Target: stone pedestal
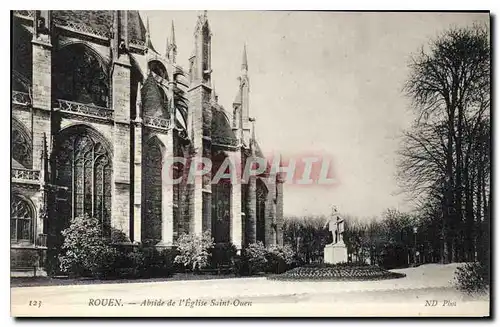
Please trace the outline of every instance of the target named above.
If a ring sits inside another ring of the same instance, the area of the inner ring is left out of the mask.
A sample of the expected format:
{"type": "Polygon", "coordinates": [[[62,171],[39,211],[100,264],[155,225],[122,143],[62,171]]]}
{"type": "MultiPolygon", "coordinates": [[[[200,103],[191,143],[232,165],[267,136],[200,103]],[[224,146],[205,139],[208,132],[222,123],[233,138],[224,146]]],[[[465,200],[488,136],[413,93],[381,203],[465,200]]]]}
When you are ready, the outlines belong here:
{"type": "Polygon", "coordinates": [[[327,244],[324,249],[324,263],[333,264],[349,261],[348,260],[347,248],[345,244],[346,243],[340,242],[333,244],[327,244]]]}

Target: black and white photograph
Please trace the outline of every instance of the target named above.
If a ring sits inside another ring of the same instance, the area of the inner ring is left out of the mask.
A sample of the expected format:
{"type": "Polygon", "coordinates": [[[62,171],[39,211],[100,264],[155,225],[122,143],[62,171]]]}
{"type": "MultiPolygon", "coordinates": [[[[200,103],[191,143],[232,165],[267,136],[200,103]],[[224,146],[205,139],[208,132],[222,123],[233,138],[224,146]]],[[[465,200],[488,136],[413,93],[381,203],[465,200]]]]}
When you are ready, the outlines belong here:
{"type": "Polygon", "coordinates": [[[491,16],[489,11],[397,11],[198,10],[10,10],[10,315],[18,317],[491,317],[492,251],[492,125],[491,16]]]}

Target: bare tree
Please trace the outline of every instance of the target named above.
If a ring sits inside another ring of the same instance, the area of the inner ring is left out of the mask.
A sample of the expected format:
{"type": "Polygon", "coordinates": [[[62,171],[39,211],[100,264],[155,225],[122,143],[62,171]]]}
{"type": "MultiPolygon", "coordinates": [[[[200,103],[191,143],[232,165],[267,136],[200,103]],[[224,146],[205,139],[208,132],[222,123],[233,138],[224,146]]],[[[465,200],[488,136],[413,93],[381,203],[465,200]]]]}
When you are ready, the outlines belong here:
{"type": "Polygon", "coordinates": [[[404,134],[400,165],[400,178],[403,187],[421,201],[440,201],[441,229],[441,261],[446,262],[469,259],[473,256],[475,239],[474,234],[474,219],[482,219],[483,215],[474,215],[474,207],[480,206],[485,192],[490,193],[485,189],[488,182],[483,183],[480,179],[489,179],[489,174],[479,173],[478,167],[485,158],[481,154],[485,136],[489,141],[490,75],[490,49],[488,29],[484,26],[475,25],[469,28],[452,28],[430,43],[428,50],[421,49],[419,54],[414,56],[410,65],[411,72],[404,90],[412,100],[417,117],[411,129],[404,134]],[[476,202],[472,191],[479,186],[481,195],[476,192],[476,202]]]}

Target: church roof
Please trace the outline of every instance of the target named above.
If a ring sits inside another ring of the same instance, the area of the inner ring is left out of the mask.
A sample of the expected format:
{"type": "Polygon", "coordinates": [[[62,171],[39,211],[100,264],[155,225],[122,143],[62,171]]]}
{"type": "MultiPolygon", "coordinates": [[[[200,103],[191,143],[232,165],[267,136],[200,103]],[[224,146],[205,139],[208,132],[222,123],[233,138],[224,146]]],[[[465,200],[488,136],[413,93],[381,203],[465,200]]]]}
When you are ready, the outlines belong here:
{"type": "Polygon", "coordinates": [[[239,143],[232,129],[230,124],[229,119],[225,111],[222,107],[218,105],[214,105],[212,108],[212,125],[211,129],[212,135],[212,142],[217,144],[221,144],[235,146],[239,143]]]}
{"type": "MultiPolygon", "coordinates": [[[[113,26],[113,11],[107,10],[53,10],[53,18],[56,23],[67,23],[75,25],[81,25],[91,30],[104,34],[108,34],[113,26]]],[[[128,15],[128,38],[131,40],[136,40],[145,41],[146,29],[138,11],[134,10],[127,11],[128,15]]]]}
{"type": "Polygon", "coordinates": [[[164,96],[163,92],[158,85],[152,73],[150,73],[146,79],[143,86],[141,90],[142,108],[143,114],[148,116],[155,117],[168,117],[168,112],[166,108],[166,104],[164,100],[164,96]]]}

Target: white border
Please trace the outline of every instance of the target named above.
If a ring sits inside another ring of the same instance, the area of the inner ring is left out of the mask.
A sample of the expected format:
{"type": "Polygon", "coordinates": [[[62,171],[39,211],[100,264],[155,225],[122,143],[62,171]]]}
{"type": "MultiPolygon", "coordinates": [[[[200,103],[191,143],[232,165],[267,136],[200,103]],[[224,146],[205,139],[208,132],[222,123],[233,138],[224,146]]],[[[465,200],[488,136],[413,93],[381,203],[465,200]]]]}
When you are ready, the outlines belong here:
{"type": "MultiPolygon", "coordinates": [[[[3,11],[1,20],[4,44],[4,51],[0,52],[2,59],[2,85],[1,92],[4,105],[0,113],[1,133],[3,142],[0,142],[0,152],[3,156],[0,178],[0,183],[2,190],[0,199],[3,212],[3,242],[5,243],[2,270],[3,281],[2,285],[3,295],[0,299],[2,303],[2,326],[12,326],[15,322],[10,316],[10,299],[5,295],[10,294],[9,278],[10,273],[9,250],[10,246],[8,220],[10,202],[7,195],[10,191],[9,185],[10,145],[10,114],[10,51],[6,51],[10,46],[10,14],[11,6],[15,5],[16,9],[133,9],[194,10],[204,9],[211,10],[356,10],[491,10],[493,14],[500,12],[500,0],[482,0],[468,1],[462,0],[448,1],[424,0],[408,2],[395,0],[361,1],[340,1],[331,2],[315,0],[300,1],[294,0],[279,2],[272,2],[264,0],[255,0],[244,2],[212,0],[207,5],[207,1],[182,0],[175,2],[162,0],[150,1],[131,1],[117,0],[105,1],[87,0],[83,2],[71,1],[41,1],[28,0],[16,3],[6,1],[2,2],[3,11]]],[[[310,323],[310,321],[260,321],[250,322],[238,321],[237,324],[247,325],[251,323],[270,324],[310,323]]],[[[103,321],[90,322],[98,326],[122,325],[126,323],[140,324],[145,322],[131,321],[103,321]]],[[[187,324],[221,324],[223,321],[186,321],[187,324]]],[[[24,326],[29,326],[42,323],[47,324],[54,324],[53,320],[23,322],[24,326]]],[[[342,325],[345,321],[314,321],[314,323],[342,325]]],[[[167,324],[174,324],[178,321],[148,321],[148,323],[167,324]]],[[[58,321],[63,324],[75,323],[80,324],[90,321],[58,321]]],[[[498,34],[493,32],[492,45],[498,44],[498,34]]],[[[425,325],[440,324],[444,321],[425,321],[425,325]]],[[[500,223],[494,221],[495,229],[494,234],[499,235],[498,231],[500,223]]],[[[386,324],[390,321],[370,321],[370,324],[386,324]]],[[[498,62],[498,51],[494,51],[495,57],[493,62],[498,62]]],[[[500,203],[498,197],[497,191],[493,203],[500,203]]],[[[494,248],[493,252],[496,260],[498,251],[494,248]]],[[[493,95],[496,99],[497,92],[495,87],[493,95]]],[[[497,130],[498,128],[498,121],[494,121],[497,130]]],[[[494,151],[498,152],[497,141],[494,151]]],[[[497,77],[496,71],[493,78],[497,77]]],[[[230,321],[225,323],[235,323],[230,321]]]]}

